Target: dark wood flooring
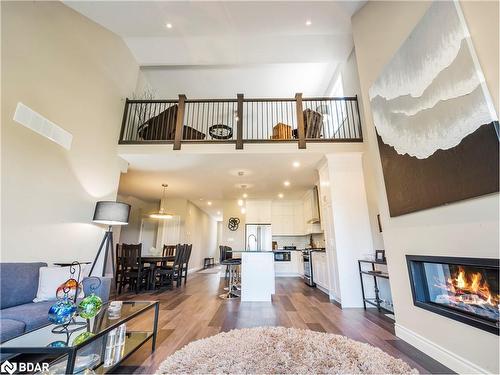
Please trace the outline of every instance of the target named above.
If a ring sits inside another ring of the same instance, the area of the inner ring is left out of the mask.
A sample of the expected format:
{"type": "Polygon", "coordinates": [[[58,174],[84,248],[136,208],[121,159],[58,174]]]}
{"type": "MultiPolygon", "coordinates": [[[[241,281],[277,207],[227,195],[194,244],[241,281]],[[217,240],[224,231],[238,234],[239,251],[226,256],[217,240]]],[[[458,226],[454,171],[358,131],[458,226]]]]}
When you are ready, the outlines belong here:
{"type": "MultiPolygon", "coordinates": [[[[160,300],[159,331],[156,351],[151,354],[151,347],[148,343],[126,360],[122,366],[116,369],[116,373],[154,373],[164,359],[190,342],[202,338],[214,335],[220,332],[240,328],[263,326],[280,326],[300,328],[343,335],[380,348],[392,356],[402,359],[421,373],[453,373],[449,369],[395,336],[393,321],[371,309],[342,309],[330,302],[327,295],[315,288],[310,288],[298,278],[276,278],[276,292],[272,302],[242,302],[238,300],[224,301],[217,296],[222,293],[223,282],[217,274],[198,273],[191,276],[185,286],[172,290],[135,294],[125,294],[116,299],[129,300],[160,300]]],[[[128,325],[130,329],[152,327],[152,314],[128,325]]]]}

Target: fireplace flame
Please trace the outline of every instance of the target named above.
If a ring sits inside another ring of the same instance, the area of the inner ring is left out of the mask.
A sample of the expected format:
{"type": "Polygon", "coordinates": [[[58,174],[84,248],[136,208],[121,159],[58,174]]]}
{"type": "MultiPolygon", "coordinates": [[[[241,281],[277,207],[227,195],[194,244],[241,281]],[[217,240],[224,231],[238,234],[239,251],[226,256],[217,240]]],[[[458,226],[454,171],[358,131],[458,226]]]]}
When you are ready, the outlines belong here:
{"type": "Polygon", "coordinates": [[[461,266],[456,276],[449,277],[447,281],[446,289],[454,294],[458,300],[464,303],[483,304],[488,304],[492,306],[498,306],[498,302],[500,298],[498,295],[493,295],[486,280],[482,280],[482,276],[480,272],[468,273],[461,266]],[[476,296],[480,298],[472,298],[472,296],[476,296]]]}

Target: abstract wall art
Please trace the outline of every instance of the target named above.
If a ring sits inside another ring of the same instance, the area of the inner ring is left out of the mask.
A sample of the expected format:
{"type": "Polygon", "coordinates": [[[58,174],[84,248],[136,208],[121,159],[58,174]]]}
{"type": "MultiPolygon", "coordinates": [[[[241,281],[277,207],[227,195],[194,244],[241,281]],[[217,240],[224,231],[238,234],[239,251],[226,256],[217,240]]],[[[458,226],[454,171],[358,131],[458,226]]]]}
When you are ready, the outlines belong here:
{"type": "Polygon", "coordinates": [[[461,9],[457,1],[435,1],[383,69],[369,91],[369,96],[378,142],[390,212],[390,216],[397,216],[499,191],[499,152],[498,119],[473,47],[461,9]]]}

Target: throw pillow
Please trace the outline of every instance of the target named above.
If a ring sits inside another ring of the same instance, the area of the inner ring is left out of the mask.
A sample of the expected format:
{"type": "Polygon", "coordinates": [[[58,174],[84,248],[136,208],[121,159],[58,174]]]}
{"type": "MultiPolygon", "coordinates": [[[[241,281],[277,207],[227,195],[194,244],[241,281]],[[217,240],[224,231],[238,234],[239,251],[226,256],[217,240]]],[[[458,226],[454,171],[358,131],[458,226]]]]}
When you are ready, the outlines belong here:
{"type": "MultiPolygon", "coordinates": [[[[34,302],[52,301],[57,299],[56,296],[56,291],[59,286],[66,281],[71,277],[70,271],[70,267],[42,267],[40,268],[38,289],[36,297],[33,301],[34,302]]],[[[83,288],[81,292],[77,298],[84,298],[83,288]]]]}

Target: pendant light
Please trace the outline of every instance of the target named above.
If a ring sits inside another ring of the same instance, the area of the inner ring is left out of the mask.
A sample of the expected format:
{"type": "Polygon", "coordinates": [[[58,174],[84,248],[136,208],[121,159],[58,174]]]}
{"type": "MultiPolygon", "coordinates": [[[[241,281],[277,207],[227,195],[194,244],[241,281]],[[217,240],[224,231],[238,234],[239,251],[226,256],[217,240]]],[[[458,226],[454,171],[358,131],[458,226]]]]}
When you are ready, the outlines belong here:
{"type": "Polygon", "coordinates": [[[169,186],[166,184],[162,184],[163,189],[162,198],[160,204],[160,208],[158,213],[151,214],[149,218],[162,219],[171,219],[173,216],[173,214],[167,213],[164,208],[164,206],[166,198],[166,188],[169,186]]]}

